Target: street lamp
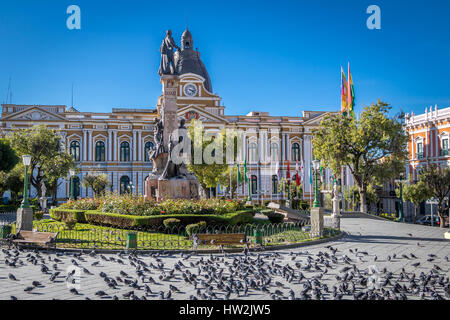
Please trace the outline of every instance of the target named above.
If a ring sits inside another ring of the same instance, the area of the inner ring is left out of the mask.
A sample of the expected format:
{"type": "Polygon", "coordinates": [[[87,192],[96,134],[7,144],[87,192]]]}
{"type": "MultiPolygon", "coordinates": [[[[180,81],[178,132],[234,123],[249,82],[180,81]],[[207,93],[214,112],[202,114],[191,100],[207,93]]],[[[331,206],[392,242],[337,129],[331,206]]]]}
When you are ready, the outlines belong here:
{"type": "Polygon", "coordinates": [[[320,207],[319,195],[318,188],[318,181],[317,176],[320,169],[320,160],[313,160],[312,162],[315,175],[315,181],[314,192],[314,196],[315,198],[313,203],[313,207],[320,207]]]}
{"type": "Polygon", "coordinates": [[[28,199],[28,167],[30,166],[32,157],[31,155],[23,155],[22,157],[24,166],[25,166],[24,185],[23,200],[21,206],[21,208],[30,208],[29,202],[28,199]]]}
{"type": "Polygon", "coordinates": [[[74,168],[69,170],[70,180],[70,195],[69,200],[75,200],[74,180],[75,172],[74,168]]]}

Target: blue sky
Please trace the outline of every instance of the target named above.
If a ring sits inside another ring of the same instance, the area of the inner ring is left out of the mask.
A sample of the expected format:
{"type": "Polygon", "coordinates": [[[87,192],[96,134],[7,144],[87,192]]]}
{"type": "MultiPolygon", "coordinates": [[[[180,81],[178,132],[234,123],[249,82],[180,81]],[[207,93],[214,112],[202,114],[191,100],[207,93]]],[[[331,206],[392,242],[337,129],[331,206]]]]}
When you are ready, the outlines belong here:
{"type": "Polygon", "coordinates": [[[5,102],[9,76],[12,76],[13,104],[71,104],[71,87],[74,82],[75,107],[82,111],[110,112],[113,107],[154,108],[161,89],[157,72],[160,58],[158,50],[167,28],[171,29],[178,44],[185,26],[187,13],[189,28],[211,77],[213,88],[223,99],[227,114],[245,114],[253,110],[267,111],[274,115],[299,116],[302,110],[338,110],[340,102],[340,66],[350,61],[356,93],[357,111],[379,98],[392,104],[395,111],[423,113],[426,106],[438,104],[440,108],[450,106],[450,2],[445,0],[412,1],[400,0],[355,0],[335,1],[331,0],[263,1],[244,0],[208,1],[167,1],[35,0],[1,1],[0,8],[0,101],[5,102]],[[66,26],[66,9],[71,3],[81,7],[81,30],[68,30],[66,26]],[[381,8],[381,30],[368,30],[366,8],[374,3],[381,8]]]}

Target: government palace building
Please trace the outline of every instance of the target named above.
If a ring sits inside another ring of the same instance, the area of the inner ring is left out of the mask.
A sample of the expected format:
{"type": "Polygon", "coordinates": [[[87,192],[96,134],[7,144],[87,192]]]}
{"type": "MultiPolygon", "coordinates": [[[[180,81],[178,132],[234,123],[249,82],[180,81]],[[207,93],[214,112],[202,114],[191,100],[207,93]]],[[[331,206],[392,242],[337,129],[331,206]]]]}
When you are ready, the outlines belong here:
{"type": "MultiPolygon", "coordinates": [[[[190,31],[185,30],[181,39],[181,47],[174,55],[174,61],[179,79],[177,94],[178,120],[185,119],[188,126],[192,118],[201,120],[206,130],[218,131],[227,128],[245,131],[238,157],[242,166],[246,156],[248,160],[248,170],[251,176],[251,190],[253,199],[279,200],[283,195],[277,191],[277,175],[273,168],[275,161],[279,163],[279,177],[286,177],[287,160],[290,159],[290,176],[295,177],[296,162],[303,163],[304,198],[308,200],[312,197],[310,181],[310,168],[312,157],[311,131],[319,125],[326,112],[316,111],[304,111],[298,117],[272,116],[267,112],[253,111],[246,115],[227,115],[221,96],[213,91],[212,81],[198,51],[193,49],[193,39],[190,31]],[[269,157],[273,160],[271,164],[262,164],[260,159],[269,157]]],[[[42,124],[57,130],[61,136],[61,148],[72,155],[80,170],[75,180],[75,191],[78,196],[83,197],[91,196],[93,191],[80,186],[84,175],[102,173],[109,175],[110,191],[123,193],[131,187],[134,193],[144,194],[144,180],[152,169],[153,164],[148,155],[149,150],[154,146],[154,123],[163,99],[160,95],[155,106],[145,109],[135,109],[113,108],[111,113],[101,113],[87,112],[63,105],[31,105],[3,104],[0,125],[3,135],[7,135],[10,131],[42,124]]],[[[61,180],[57,195],[57,200],[64,201],[69,197],[70,178],[61,180]]],[[[239,192],[240,197],[246,197],[248,188],[240,187],[239,192]]],[[[223,194],[224,188],[217,188],[218,195],[223,194]]]]}

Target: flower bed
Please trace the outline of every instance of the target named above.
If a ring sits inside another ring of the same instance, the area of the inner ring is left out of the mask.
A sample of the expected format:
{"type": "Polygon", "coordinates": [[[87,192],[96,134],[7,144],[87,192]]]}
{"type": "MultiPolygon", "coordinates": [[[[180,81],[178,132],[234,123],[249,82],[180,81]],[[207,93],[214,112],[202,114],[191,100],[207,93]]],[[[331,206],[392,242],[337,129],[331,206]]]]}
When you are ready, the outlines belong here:
{"type": "Polygon", "coordinates": [[[208,199],[200,200],[170,199],[157,203],[157,202],[145,200],[143,196],[132,195],[128,194],[120,195],[110,193],[98,198],[89,198],[73,201],[69,201],[59,207],[59,209],[82,210],[94,210],[102,212],[138,216],[149,216],[165,214],[212,214],[219,215],[238,211],[244,209],[243,202],[231,200],[208,199]]]}

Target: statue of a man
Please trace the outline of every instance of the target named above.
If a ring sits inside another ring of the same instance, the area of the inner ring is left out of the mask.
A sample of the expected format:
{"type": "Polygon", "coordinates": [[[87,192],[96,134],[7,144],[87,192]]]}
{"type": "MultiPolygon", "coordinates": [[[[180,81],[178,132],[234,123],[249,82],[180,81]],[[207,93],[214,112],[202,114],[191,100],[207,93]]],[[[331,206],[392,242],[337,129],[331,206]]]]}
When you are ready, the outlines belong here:
{"type": "Polygon", "coordinates": [[[46,197],[46,190],[47,192],[46,187],[44,182],[42,179],[41,184],[41,197],[44,198],[46,197]]]}
{"type": "Polygon", "coordinates": [[[174,51],[173,53],[174,48],[180,49],[176,44],[172,37],[172,33],[171,30],[167,30],[165,39],[164,39],[160,48],[161,58],[161,62],[159,70],[159,75],[161,76],[164,74],[174,74],[175,72],[174,51]]]}
{"type": "Polygon", "coordinates": [[[149,155],[151,159],[152,159],[156,158],[159,154],[164,153],[163,135],[164,127],[162,120],[156,118],[155,122],[154,133],[154,137],[156,145],[153,150],[151,150],[149,155]]]}

